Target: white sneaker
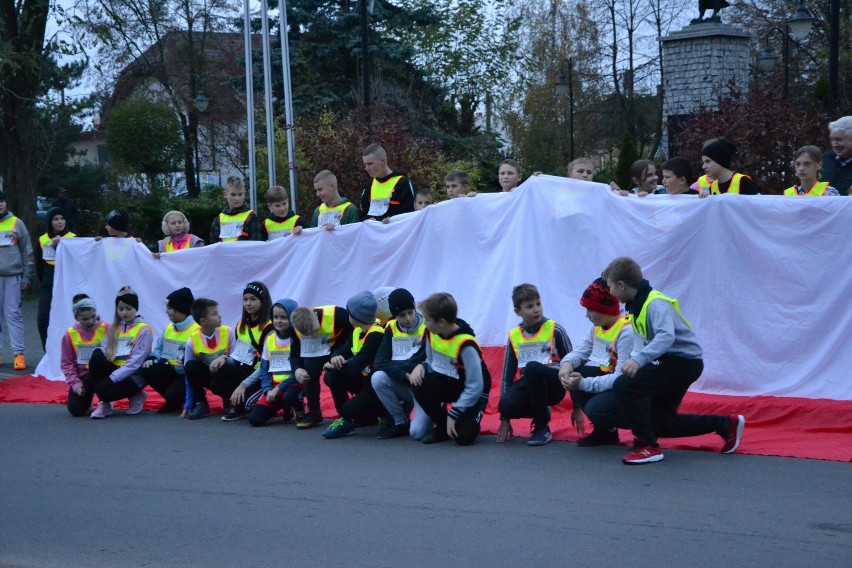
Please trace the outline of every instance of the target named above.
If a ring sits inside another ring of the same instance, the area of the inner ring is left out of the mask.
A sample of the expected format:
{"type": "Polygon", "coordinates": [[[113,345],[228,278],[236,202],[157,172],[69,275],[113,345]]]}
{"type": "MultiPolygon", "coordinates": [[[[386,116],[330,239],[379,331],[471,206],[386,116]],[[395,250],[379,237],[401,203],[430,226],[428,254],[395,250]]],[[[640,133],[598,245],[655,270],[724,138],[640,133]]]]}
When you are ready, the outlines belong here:
{"type": "Polygon", "coordinates": [[[112,415],[113,413],[112,406],[110,402],[106,402],[100,401],[97,406],[95,410],[91,413],[90,417],[93,419],[103,419],[112,415]]]}
{"type": "Polygon", "coordinates": [[[147,392],[143,389],[128,399],[129,403],[126,413],[128,415],[134,415],[139,413],[142,411],[144,403],[148,397],[147,392]]]}

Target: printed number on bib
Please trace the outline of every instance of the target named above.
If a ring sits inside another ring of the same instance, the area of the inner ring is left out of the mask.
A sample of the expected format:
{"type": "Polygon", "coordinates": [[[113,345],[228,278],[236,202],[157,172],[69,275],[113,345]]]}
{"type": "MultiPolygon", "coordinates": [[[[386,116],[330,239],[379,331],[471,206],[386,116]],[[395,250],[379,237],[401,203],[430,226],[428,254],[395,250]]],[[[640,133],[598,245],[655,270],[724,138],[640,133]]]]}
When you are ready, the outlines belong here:
{"type": "Polygon", "coordinates": [[[546,364],[551,363],[551,353],[549,348],[550,342],[535,342],[533,343],[524,343],[519,346],[518,361],[519,368],[525,367],[528,363],[535,362],[546,364]]]}
{"type": "Polygon", "coordinates": [[[336,212],[325,212],[320,214],[318,218],[318,226],[323,227],[321,226],[331,225],[336,227],[340,225],[340,214],[336,212]]]}
{"type": "Polygon", "coordinates": [[[368,216],[380,216],[387,212],[389,206],[390,198],[386,198],[382,199],[375,199],[371,200],[370,207],[368,211],[368,216]]]}
{"type": "Polygon", "coordinates": [[[610,359],[609,346],[599,341],[593,341],[593,350],[588,363],[595,366],[608,366],[610,363],[610,359]]]}
{"type": "Polygon", "coordinates": [[[56,249],[51,245],[46,245],[42,250],[43,260],[48,261],[55,261],[56,257],[56,249]]]}
{"type": "Polygon", "coordinates": [[[241,236],[243,224],[242,222],[226,222],[222,224],[220,230],[220,238],[237,238],[241,236]]]}
{"type": "Polygon", "coordinates": [[[249,343],[242,340],[238,340],[235,345],[230,357],[241,363],[248,365],[254,365],[255,362],[256,352],[255,348],[249,343]]]}
{"type": "Polygon", "coordinates": [[[12,232],[7,231],[5,232],[0,232],[0,247],[10,246],[15,243],[12,237],[12,232]]]}
{"type": "Polygon", "coordinates": [[[162,356],[163,359],[182,362],[184,359],[185,347],[185,343],[175,340],[167,339],[163,341],[162,356]]]}
{"type": "Polygon", "coordinates": [[[291,365],[289,355],[289,353],[275,352],[277,353],[270,353],[269,370],[270,373],[289,373],[291,370],[291,365]]]}
{"type": "Polygon", "coordinates": [[[98,346],[96,345],[77,345],[76,361],[78,365],[88,365],[91,359],[93,352],[98,346]]]}
{"type": "Polygon", "coordinates": [[[119,337],[117,344],[116,352],[115,356],[121,358],[125,358],[130,355],[132,349],[133,339],[129,337],[119,337]]]}
{"type": "Polygon", "coordinates": [[[284,237],[292,233],[288,230],[278,230],[276,231],[272,231],[268,233],[268,240],[270,241],[279,239],[284,237]]]}
{"type": "Polygon", "coordinates": [[[455,360],[445,355],[432,351],[433,358],[431,364],[433,370],[437,373],[454,378],[459,378],[458,368],[455,360]]]}
{"type": "Polygon", "coordinates": [[[320,357],[330,354],[330,346],[325,337],[303,337],[301,341],[301,355],[304,357],[320,357]]]}
{"type": "Polygon", "coordinates": [[[406,360],[413,356],[419,348],[420,344],[420,337],[394,337],[392,340],[392,360],[406,360]]]}

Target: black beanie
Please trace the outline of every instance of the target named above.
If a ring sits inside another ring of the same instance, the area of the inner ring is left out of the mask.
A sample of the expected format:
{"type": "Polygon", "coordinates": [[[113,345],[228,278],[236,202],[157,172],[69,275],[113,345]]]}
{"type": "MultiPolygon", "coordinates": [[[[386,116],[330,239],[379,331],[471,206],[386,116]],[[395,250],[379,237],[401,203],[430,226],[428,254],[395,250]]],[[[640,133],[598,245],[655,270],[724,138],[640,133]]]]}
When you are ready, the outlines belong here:
{"type": "Polygon", "coordinates": [[[188,287],[184,287],[169,294],[166,298],[166,305],[174,310],[183,314],[188,315],[191,313],[191,306],[194,301],[194,297],[191,291],[188,287]]]}
{"type": "Polygon", "coordinates": [[[415,300],[412,294],[407,290],[403,288],[398,288],[393,290],[388,297],[388,304],[391,315],[395,317],[402,312],[409,309],[415,309],[415,300]]]}
{"type": "Polygon", "coordinates": [[[723,139],[719,139],[706,146],[702,151],[702,155],[707,156],[721,166],[727,169],[731,169],[732,158],[736,152],[737,147],[734,144],[723,139]]]}
{"type": "Polygon", "coordinates": [[[107,217],[106,224],[117,231],[123,232],[127,232],[129,225],[129,215],[125,211],[119,210],[112,210],[107,217]]]}
{"type": "Polygon", "coordinates": [[[134,309],[138,310],[139,306],[139,301],[138,296],[134,293],[130,292],[118,295],[115,302],[116,306],[117,306],[119,302],[122,302],[133,307],[134,309]]]}

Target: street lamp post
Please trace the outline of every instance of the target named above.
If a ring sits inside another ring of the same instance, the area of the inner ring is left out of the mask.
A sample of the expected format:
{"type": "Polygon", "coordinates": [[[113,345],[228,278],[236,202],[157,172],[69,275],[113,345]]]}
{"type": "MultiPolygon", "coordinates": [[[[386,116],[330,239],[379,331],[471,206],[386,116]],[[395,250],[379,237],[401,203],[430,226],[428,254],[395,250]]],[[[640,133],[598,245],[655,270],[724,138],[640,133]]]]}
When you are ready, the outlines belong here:
{"type": "Polygon", "coordinates": [[[557,79],[556,84],[557,91],[561,96],[567,94],[569,99],[569,155],[570,161],[574,161],[574,102],[573,79],[573,57],[562,60],[560,74],[557,79]],[[567,77],[566,74],[566,67],[567,69],[567,77]]]}
{"type": "Polygon", "coordinates": [[[757,59],[757,65],[764,72],[770,72],[774,66],[776,57],[769,45],[769,37],[772,32],[778,32],[782,34],[782,56],[784,76],[784,84],[783,89],[784,97],[787,98],[789,89],[789,44],[792,36],[793,40],[802,41],[807,37],[811,30],[813,19],[805,7],[803,1],[800,5],[795,15],[786,21],[784,26],[771,28],[765,37],[765,47],[757,59]]]}
{"type": "Polygon", "coordinates": [[[196,182],[196,189],[200,196],[201,187],[200,178],[200,167],[201,167],[199,155],[198,128],[200,124],[201,115],[207,110],[209,104],[209,100],[205,95],[203,90],[198,90],[193,102],[193,107],[198,113],[193,134],[196,182]]]}

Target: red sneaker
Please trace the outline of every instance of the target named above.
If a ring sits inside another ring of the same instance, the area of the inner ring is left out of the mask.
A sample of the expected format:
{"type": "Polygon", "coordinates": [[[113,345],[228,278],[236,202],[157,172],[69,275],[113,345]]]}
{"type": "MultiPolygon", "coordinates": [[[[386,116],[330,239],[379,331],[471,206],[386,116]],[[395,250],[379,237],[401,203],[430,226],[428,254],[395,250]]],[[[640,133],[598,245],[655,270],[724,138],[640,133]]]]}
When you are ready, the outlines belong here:
{"type": "Polygon", "coordinates": [[[725,432],[722,435],[725,442],[721,449],[721,453],[728,454],[735,452],[740,444],[741,439],[745,423],[745,418],[741,415],[731,415],[728,417],[729,421],[729,425],[725,432]]]}
{"type": "Polygon", "coordinates": [[[634,439],[634,449],[622,458],[623,463],[629,465],[642,464],[655,462],[663,460],[664,456],[659,446],[652,446],[641,440],[634,439]]]}

